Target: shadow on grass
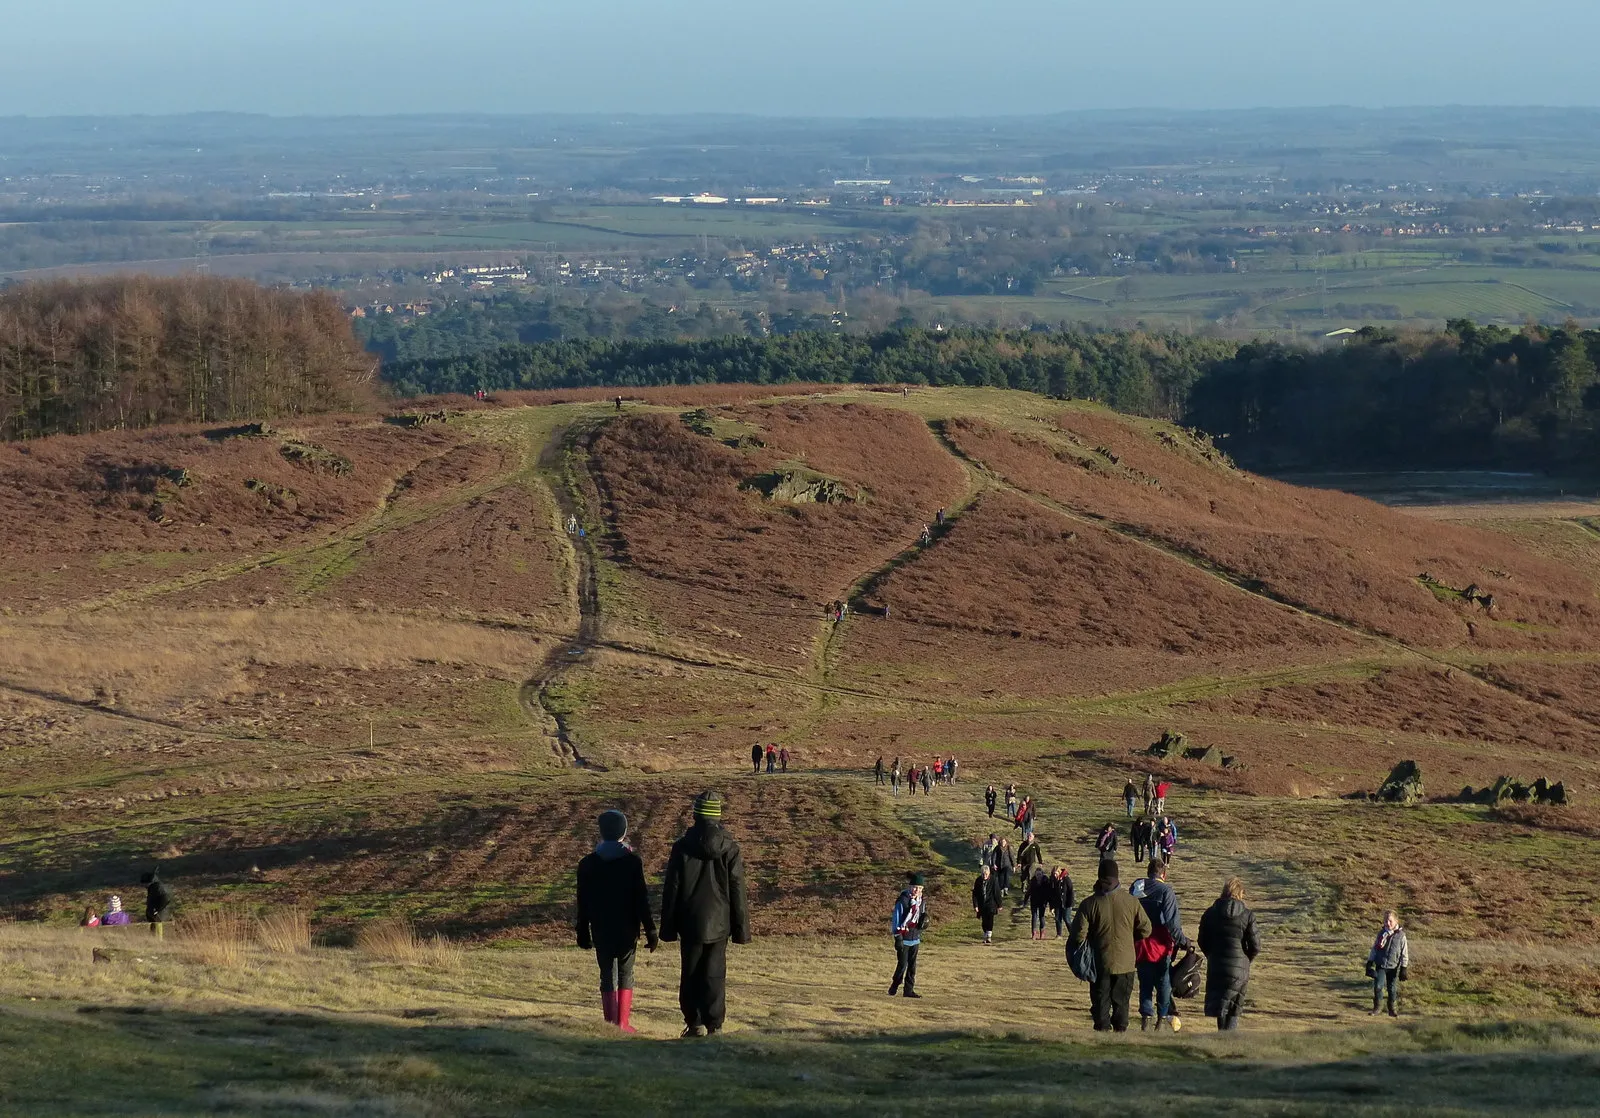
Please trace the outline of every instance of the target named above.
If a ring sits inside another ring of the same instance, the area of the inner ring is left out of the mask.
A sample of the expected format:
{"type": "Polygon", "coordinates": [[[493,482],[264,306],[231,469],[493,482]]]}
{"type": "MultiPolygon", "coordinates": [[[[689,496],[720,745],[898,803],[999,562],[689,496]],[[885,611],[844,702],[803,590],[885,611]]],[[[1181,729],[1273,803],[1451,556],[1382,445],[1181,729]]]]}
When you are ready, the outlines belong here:
{"type": "Polygon", "coordinates": [[[1157,1041],[1129,1036],[1064,1043],[1018,1034],[979,1035],[948,1031],[801,1040],[738,1032],[709,1041],[652,1041],[556,1031],[527,1022],[417,1024],[286,1012],[222,1012],[26,1003],[0,1009],[0,1047],[6,1054],[0,1101],[11,1116],[69,1113],[419,1114],[724,1113],[759,1110],[786,1114],[889,1113],[1119,1113],[1136,1094],[1183,1114],[1454,1114],[1512,1110],[1543,1115],[1590,1112],[1600,1060],[1600,1031],[1559,1024],[1422,1026],[1284,1038],[1264,1034],[1157,1041]]]}

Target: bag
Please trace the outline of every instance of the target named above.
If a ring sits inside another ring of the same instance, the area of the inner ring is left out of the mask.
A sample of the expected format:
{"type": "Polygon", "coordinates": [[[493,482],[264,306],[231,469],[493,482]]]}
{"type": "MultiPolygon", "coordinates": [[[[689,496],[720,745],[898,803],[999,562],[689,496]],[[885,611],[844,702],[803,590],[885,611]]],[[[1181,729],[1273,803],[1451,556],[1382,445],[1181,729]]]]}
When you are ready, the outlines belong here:
{"type": "Polygon", "coordinates": [[[1202,961],[1199,952],[1191,949],[1185,953],[1173,964],[1170,975],[1172,995],[1176,998],[1190,998],[1197,994],[1202,984],[1202,961]]]}
{"type": "Polygon", "coordinates": [[[1098,973],[1097,963],[1092,945],[1087,939],[1075,948],[1069,944],[1066,950],[1068,965],[1075,977],[1087,983],[1092,983],[1096,981],[1098,973]]]}

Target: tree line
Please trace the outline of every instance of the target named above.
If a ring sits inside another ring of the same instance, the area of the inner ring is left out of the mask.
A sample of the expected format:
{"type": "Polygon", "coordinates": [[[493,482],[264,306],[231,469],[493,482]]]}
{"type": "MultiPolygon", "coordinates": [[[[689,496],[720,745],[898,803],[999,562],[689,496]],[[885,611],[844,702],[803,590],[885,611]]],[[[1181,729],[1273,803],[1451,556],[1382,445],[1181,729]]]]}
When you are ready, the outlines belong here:
{"type": "Polygon", "coordinates": [[[201,276],[166,278],[131,276],[19,285],[0,292],[0,438],[12,439],[179,422],[262,418],[360,407],[367,401],[378,362],[355,340],[346,314],[332,295],[266,288],[247,281],[201,276]]]}
{"type": "Polygon", "coordinates": [[[1186,408],[1186,422],[1226,438],[1223,444],[1240,463],[1257,469],[1390,468],[1505,468],[1592,471],[1600,444],[1600,332],[1578,326],[1505,328],[1452,319],[1442,331],[1402,333],[1368,326],[1337,348],[1309,349],[1257,342],[1246,343],[1196,381],[1186,408]]]}

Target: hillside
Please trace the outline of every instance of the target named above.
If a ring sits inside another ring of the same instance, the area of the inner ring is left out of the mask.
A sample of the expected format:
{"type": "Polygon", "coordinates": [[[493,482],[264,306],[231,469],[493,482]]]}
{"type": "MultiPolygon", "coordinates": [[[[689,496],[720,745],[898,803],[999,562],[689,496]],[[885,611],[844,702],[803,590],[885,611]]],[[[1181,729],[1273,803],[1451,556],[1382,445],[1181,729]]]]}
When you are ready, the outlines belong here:
{"type": "MultiPolygon", "coordinates": [[[[1600,1016],[1600,971],[1566,953],[1600,934],[1600,880],[1572,870],[1600,852],[1600,714],[1589,692],[1600,667],[1599,543],[1587,526],[1559,519],[1450,521],[1252,476],[1184,429],[1022,393],[982,389],[821,392],[679,388],[635,391],[620,411],[595,391],[452,407],[443,422],[308,419],[267,431],[173,427],[0,445],[0,901],[10,917],[64,925],[159,860],[187,913],[307,909],[320,944],[344,945],[372,918],[398,915],[464,942],[566,943],[573,867],[603,806],[624,808],[653,883],[698,788],[724,786],[751,872],[757,937],[788,937],[798,958],[853,952],[850,973],[878,981],[879,949],[826,943],[875,932],[904,870],[931,872],[936,942],[952,953],[971,936],[962,900],[983,834],[982,784],[1014,782],[1037,798],[1047,856],[1092,880],[1091,832],[1122,813],[1116,794],[1130,772],[1167,774],[1186,842],[1174,871],[1192,923],[1224,874],[1243,873],[1274,940],[1259,1008],[1280,1029],[1331,1028],[1358,1003],[1361,946],[1383,905],[1398,905],[1431,961],[1411,984],[1414,1003],[1451,1018],[1527,1009],[1600,1016]],[[908,801],[872,786],[872,759],[929,762],[936,753],[962,759],[963,784],[908,801]],[[1563,781],[1576,806],[1499,808],[1453,801],[1503,775],[1563,781]],[[1404,758],[1421,762],[1429,802],[1403,809],[1356,800],[1404,758]],[[1227,767],[1143,752],[1167,728],[1229,757],[1227,767]],[[753,740],[788,746],[797,772],[752,779],[746,766],[753,740]],[[1508,963],[1494,953],[1531,935],[1549,949],[1508,963]]],[[[1003,965],[1050,967],[1037,1012],[1079,1011],[1055,946],[1015,944],[1003,965]]]]}

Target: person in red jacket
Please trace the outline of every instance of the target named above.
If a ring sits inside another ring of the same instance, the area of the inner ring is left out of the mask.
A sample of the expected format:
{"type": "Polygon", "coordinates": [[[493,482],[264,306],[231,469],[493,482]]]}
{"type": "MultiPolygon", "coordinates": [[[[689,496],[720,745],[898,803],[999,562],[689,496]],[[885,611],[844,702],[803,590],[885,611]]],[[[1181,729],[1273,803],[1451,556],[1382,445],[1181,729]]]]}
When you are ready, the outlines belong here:
{"type": "Polygon", "coordinates": [[[1158,815],[1164,814],[1166,797],[1171,787],[1171,781],[1162,781],[1155,784],[1155,800],[1153,814],[1158,815]]]}

